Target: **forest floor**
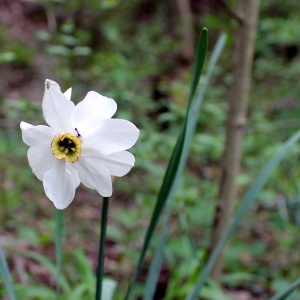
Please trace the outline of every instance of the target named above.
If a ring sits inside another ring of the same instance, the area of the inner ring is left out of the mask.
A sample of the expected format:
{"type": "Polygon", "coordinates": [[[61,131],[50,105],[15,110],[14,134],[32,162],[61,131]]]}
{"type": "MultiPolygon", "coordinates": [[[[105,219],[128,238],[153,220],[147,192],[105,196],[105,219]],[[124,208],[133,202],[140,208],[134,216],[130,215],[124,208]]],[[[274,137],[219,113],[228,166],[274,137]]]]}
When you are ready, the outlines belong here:
{"type": "MultiPolygon", "coordinates": [[[[24,98],[40,104],[43,96],[43,85],[47,72],[50,63],[42,53],[38,51],[40,45],[36,42],[35,33],[39,30],[47,29],[46,17],[42,6],[37,3],[34,5],[16,0],[0,1],[0,24],[5,31],[0,42],[10,38],[12,44],[23,45],[25,53],[27,48],[35,49],[38,55],[22,62],[1,65],[0,92],[0,97],[7,99],[15,99],[24,98]]],[[[65,214],[65,230],[64,252],[69,253],[78,248],[82,248],[87,256],[93,269],[96,269],[97,260],[99,229],[99,223],[101,208],[101,200],[96,193],[91,193],[82,187],[78,187],[74,201],[65,214]]],[[[26,239],[16,240],[17,233],[15,228],[11,228],[6,218],[2,223],[0,243],[6,250],[13,246],[12,250],[7,251],[10,267],[13,274],[14,280],[23,284],[28,284],[27,273],[45,285],[55,287],[54,277],[50,275],[47,269],[34,260],[26,258],[21,254],[29,250],[54,259],[54,245],[49,242],[34,244],[26,239]]],[[[150,212],[142,212],[143,219],[139,220],[137,224],[122,228],[120,232],[129,236],[133,230],[140,232],[138,240],[131,240],[126,244],[122,245],[108,238],[106,245],[106,251],[105,266],[106,274],[118,281],[129,280],[134,268],[130,263],[138,257],[128,255],[128,248],[136,251],[141,248],[143,233],[148,225],[150,212]]],[[[54,216],[56,210],[48,208],[51,204],[46,197],[30,190],[22,190],[23,203],[9,213],[27,228],[31,228],[35,232],[41,232],[45,231],[53,234],[53,228],[47,228],[47,223],[41,220],[49,219],[54,216]],[[28,218],[28,211],[32,212],[28,218]]],[[[113,229],[123,225],[114,220],[114,215],[121,210],[131,213],[142,209],[139,204],[135,203],[128,196],[114,194],[110,201],[109,223],[113,229]]],[[[224,290],[228,296],[235,300],[258,300],[267,299],[265,295],[269,295],[269,290],[261,291],[257,294],[242,287],[230,289],[225,287],[224,290]]],[[[263,217],[257,225],[257,233],[260,239],[269,240],[268,245],[276,246],[276,237],[270,237],[270,228],[264,223],[269,217],[263,213],[263,217]]],[[[156,300],[161,299],[167,286],[169,273],[169,267],[165,264],[160,277],[156,300]]],[[[9,127],[17,128],[19,124],[9,122],[2,113],[0,125],[4,131],[9,127]]],[[[251,243],[254,234],[246,231],[243,235],[245,243],[251,243]]],[[[24,166],[26,160],[24,152],[24,157],[21,161],[13,159],[13,164],[20,164],[24,166]]],[[[252,263],[251,257],[243,257],[245,263],[252,263]]],[[[128,181],[134,183],[137,178],[129,175],[128,181]]],[[[146,268],[140,277],[141,281],[145,280],[146,268]]],[[[6,170],[0,170],[0,176],[4,178],[6,170]]],[[[34,185],[41,185],[38,191],[42,189],[41,183],[36,180],[34,185]]],[[[12,183],[2,178],[8,186],[12,183]]],[[[5,51],[9,51],[9,45],[4,47],[5,51]]]]}

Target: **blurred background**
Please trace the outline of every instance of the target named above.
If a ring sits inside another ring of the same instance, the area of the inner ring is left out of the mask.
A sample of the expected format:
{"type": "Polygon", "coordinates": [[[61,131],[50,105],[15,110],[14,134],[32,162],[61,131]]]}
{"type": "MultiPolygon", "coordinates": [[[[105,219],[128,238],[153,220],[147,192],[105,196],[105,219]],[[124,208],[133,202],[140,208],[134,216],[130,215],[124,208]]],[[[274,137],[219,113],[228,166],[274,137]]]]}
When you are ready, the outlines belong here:
{"type": "MultiPolygon", "coordinates": [[[[44,125],[41,108],[45,78],[58,81],[63,91],[73,86],[72,100],[76,103],[82,100],[88,91],[93,90],[116,100],[118,107],[116,117],[131,120],[140,130],[140,139],[131,151],[136,156],[136,165],[126,177],[115,180],[114,191],[110,204],[105,272],[119,283],[115,299],[122,299],[133,272],[171,151],[177,139],[184,116],[188,97],[195,46],[202,27],[207,27],[209,32],[208,59],[220,33],[228,33],[227,43],[215,70],[202,107],[186,170],[177,192],[169,230],[164,262],[154,299],[181,299],[193,284],[188,280],[196,271],[198,262],[208,247],[221,174],[220,167],[224,146],[228,91],[232,81],[234,30],[239,25],[228,5],[234,10],[237,1],[201,0],[101,0],[0,0],[0,245],[4,248],[17,292],[24,299],[52,299],[55,288],[54,264],[55,260],[54,225],[55,208],[44,194],[42,184],[32,173],[26,158],[27,147],[22,143],[19,121],[44,125]]],[[[295,146],[274,173],[233,238],[225,254],[224,272],[221,278],[206,288],[203,298],[215,300],[230,299],[247,300],[268,298],[299,276],[300,256],[299,252],[300,200],[299,164],[300,148],[295,146]]],[[[265,163],[288,137],[298,130],[300,125],[300,67],[299,4],[298,0],[263,0],[260,5],[247,124],[243,148],[241,171],[238,177],[238,202],[265,163]]],[[[96,269],[102,199],[96,192],[86,189],[81,185],[77,190],[74,201],[64,212],[64,231],[63,288],[65,299],[92,299],[94,288],[93,273],[96,269]],[[79,287],[85,292],[76,296],[73,291],[79,287]]],[[[150,251],[140,277],[136,295],[138,300],[145,280],[151,255],[150,251]]],[[[5,299],[5,290],[0,280],[0,299],[5,299]]]]}

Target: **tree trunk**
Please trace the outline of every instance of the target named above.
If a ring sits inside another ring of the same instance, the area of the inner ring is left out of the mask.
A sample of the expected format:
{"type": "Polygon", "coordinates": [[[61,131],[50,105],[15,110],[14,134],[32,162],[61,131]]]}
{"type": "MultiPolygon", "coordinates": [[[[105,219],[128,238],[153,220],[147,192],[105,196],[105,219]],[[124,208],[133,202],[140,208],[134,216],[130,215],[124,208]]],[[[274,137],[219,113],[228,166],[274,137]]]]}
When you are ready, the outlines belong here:
{"type": "MultiPolygon", "coordinates": [[[[239,24],[234,39],[234,45],[233,58],[234,62],[233,77],[233,81],[229,91],[228,108],[228,113],[226,125],[226,139],[222,165],[222,174],[220,182],[219,193],[216,205],[209,254],[213,251],[223,235],[227,230],[232,220],[233,208],[237,190],[236,179],[239,172],[241,156],[242,145],[248,105],[248,99],[251,83],[251,78],[254,49],[258,14],[259,0],[236,0],[239,6],[238,9],[241,13],[243,17],[243,21],[239,24]]],[[[222,272],[223,264],[223,251],[217,259],[211,275],[217,281],[222,272]]]]}
{"type": "Polygon", "coordinates": [[[194,40],[193,23],[193,19],[189,0],[177,0],[177,5],[179,10],[180,18],[180,27],[182,38],[183,43],[182,54],[183,59],[184,59],[189,62],[193,60],[194,54],[194,40]]]}

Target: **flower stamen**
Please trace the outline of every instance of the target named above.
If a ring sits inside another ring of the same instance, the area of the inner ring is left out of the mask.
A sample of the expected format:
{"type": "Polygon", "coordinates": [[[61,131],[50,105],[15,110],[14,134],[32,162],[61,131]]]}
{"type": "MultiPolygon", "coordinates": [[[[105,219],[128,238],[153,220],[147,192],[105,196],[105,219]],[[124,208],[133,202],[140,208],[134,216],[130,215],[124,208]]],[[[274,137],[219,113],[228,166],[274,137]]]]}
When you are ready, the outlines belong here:
{"type": "Polygon", "coordinates": [[[80,137],[81,136],[77,128],[75,128],[75,130],[77,133],[77,137],[80,137]]]}
{"type": "Polygon", "coordinates": [[[55,136],[51,144],[51,147],[53,155],[58,159],[65,159],[70,162],[76,162],[81,154],[81,142],[79,138],[69,133],[65,133],[67,134],[59,135],[55,136]]]}

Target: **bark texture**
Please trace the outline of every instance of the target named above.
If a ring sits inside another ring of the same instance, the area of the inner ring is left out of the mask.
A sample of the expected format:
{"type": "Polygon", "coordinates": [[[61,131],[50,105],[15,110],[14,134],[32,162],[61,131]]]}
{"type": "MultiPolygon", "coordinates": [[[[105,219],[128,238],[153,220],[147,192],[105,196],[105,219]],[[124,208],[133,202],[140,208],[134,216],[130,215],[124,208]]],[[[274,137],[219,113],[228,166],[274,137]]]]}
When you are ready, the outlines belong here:
{"type": "MultiPolygon", "coordinates": [[[[222,165],[222,174],[220,182],[219,193],[216,205],[212,235],[210,248],[209,252],[213,251],[217,244],[228,228],[232,220],[234,200],[237,192],[236,180],[240,167],[242,145],[248,105],[248,101],[251,83],[252,66],[257,24],[258,16],[259,0],[238,0],[237,2],[239,11],[243,17],[243,21],[239,24],[234,39],[234,44],[233,59],[234,63],[233,72],[233,81],[229,91],[228,108],[228,113],[226,125],[226,139],[222,165]]],[[[223,251],[219,256],[210,276],[217,281],[222,272],[223,264],[223,251]]]]}
{"type": "Polygon", "coordinates": [[[183,60],[184,59],[189,62],[193,60],[194,54],[194,39],[193,20],[192,13],[189,0],[177,0],[177,4],[179,12],[180,20],[180,25],[183,44],[182,53],[183,60]]]}

